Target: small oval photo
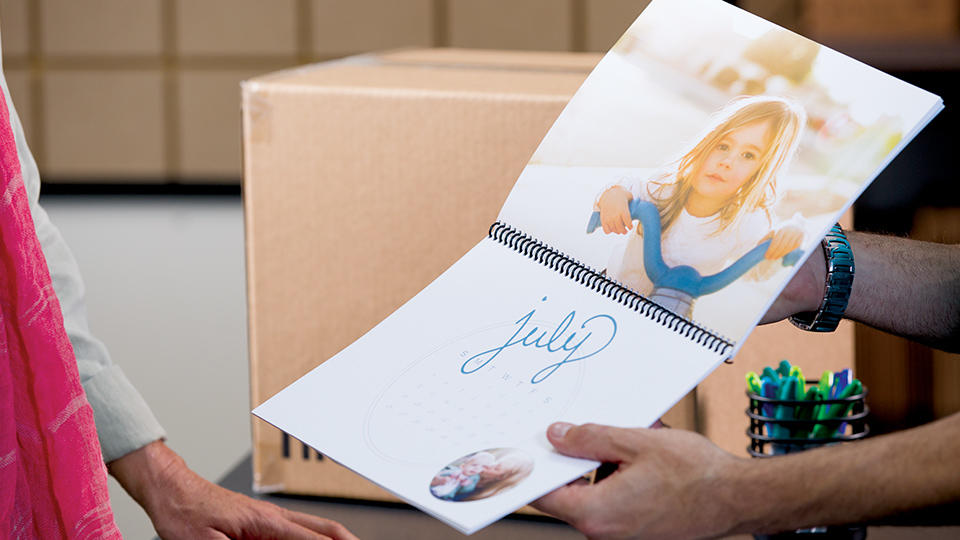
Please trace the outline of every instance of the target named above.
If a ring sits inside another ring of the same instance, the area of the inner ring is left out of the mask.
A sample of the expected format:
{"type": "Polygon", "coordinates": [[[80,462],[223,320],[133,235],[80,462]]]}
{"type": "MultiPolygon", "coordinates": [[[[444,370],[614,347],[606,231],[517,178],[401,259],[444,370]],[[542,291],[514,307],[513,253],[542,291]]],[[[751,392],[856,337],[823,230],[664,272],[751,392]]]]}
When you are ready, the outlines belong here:
{"type": "Polygon", "coordinates": [[[441,469],[430,481],[430,492],[438,499],[455,502],[478,500],[490,497],[511,489],[529,476],[534,467],[533,460],[523,451],[512,448],[494,448],[471,453],[452,462],[441,469]]]}

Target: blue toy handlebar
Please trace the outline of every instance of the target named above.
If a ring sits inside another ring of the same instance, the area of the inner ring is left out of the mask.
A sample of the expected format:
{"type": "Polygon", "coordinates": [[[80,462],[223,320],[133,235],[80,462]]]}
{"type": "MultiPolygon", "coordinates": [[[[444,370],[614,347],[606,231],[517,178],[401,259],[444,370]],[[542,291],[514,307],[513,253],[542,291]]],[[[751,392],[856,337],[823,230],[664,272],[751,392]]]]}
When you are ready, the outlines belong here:
{"type": "MultiPolygon", "coordinates": [[[[652,202],[635,199],[628,203],[632,219],[639,220],[644,232],[643,247],[644,265],[646,273],[655,287],[669,288],[686,292],[694,298],[719,291],[743,275],[762,260],[772,240],[766,240],[749,251],[723,270],[713,275],[701,276],[697,270],[689,266],[668,267],[663,259],[661,249],[661,226],[659,212],[652,202]]],[[[794,266],[803,254],[802,249],[795,249],[781,258],[782,266],[794,266]]],[[[587,228],[587,234],[591,233],[601,226],[599,211],[594,211],[591,216],[587,228]]]]}

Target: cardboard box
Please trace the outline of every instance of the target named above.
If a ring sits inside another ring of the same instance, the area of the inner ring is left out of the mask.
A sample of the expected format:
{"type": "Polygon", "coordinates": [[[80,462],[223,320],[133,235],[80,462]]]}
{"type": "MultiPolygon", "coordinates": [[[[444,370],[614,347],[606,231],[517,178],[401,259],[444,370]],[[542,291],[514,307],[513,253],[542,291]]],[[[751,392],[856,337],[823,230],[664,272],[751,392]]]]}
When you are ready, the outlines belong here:
{"type": "MultiPolygon", "coordinates": [[[[285,71],[247,81],[243,86],[244,196],[246,226],[252,398],[254,407],[355,340],[423,288],[485,235],[507,194],[538,143],[600,56],[551,53],[493,53],[486,51],[419,50],[358,57],[285,71]]],[[[256,490],[391,500],[388,494],[349,471],[315,455],[260,420],[253,425],[254,481],[256,490]]]]}
{"type": "MultiPolygon", "coordinates": [[[[541,138],[600,57],[594,54],[505,52],[438,49],[402,51],[357,57],[280,72],[246,81],[243,86],[244,198],[246,228],[252,406],[256,406],[358,338],[418,292],[482,238],[541,138]]],[[[747,443],[743,374],[803,348],[814,369],[850,367],[852,344],[829,361],[826,342],[791,328],[759,330],[733,366],[725,366],[705,382],[706,414],[699,414],[697,400],[691,394],[666,415],[665,421],[677,428],[711,430],[718,437],[737,437],[741,455],[747,443]]],[[[306,448],[257,418],[252,428],[255,490],[393,501],[386,492],[306,448]]],[[[834,336],[849,346],[853,337],[834,336]]],[[[334,414],[338,411],[312,411],[316,414],[334,414]]]]}

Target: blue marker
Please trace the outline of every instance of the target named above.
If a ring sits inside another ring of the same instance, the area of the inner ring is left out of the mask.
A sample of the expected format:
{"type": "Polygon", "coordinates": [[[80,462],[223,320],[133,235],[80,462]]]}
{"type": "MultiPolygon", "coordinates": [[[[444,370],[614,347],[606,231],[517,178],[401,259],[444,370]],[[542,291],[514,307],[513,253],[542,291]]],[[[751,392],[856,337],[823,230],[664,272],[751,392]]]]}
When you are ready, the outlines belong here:
{"type": "Polygon", "coordinates": [[[851,381],[850,369],[846,368],[835,374],[833,384],[831,388],[830,398],[835,399],[851,381]]]}
{"type": "Polygon", "coordinates": [[[789,376],[791,371],[792,367],[789,361],[783,358],[779,364],[777,370],[783,378],[789,376]]]}
{"type": "MultiPolygon", "coordinates": [[[[836,399],[848,385],[851,379],[850,370],[845,368],[845,369],[835,373],[833,377],[833,382],[830,388],[829,399],[836,399]]],[[[830,409],[837,405],[824,405],[824,414],[827,415],[830,413],[830,409]]]]}

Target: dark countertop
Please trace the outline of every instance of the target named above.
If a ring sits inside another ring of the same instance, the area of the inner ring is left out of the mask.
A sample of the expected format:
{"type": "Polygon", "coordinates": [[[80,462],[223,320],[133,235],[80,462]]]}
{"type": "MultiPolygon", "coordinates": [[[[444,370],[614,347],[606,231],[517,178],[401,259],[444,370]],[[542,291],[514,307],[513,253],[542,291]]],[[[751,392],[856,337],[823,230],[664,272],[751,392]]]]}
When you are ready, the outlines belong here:
{"type": "MultiPolygon", "coordinates": [[[[440,521],[408,505],[396,503],[378,503],[316,497],[252,493],[252,461],[249,454],[222,478],[218,485],[288,509],[325,517],[342,523],[361,539],[424,540],[462,539],[467,537],[440,521]]],[[[469,538],[479,540],[549,540],[582,539],[582,535],[567,525],[549,518],[534,516],[509,516],[473,534],[469,538]]],[[[882,526],[868,528],[867,540],[898,540],[907,539],[944,540],[960,538],[960,527],[903,527],[882,526]]],[[[753,539],[747,535],[732,537],[738,540],[753,539]]]]}
{"type": "MultiPolygon", "coordinates": [[[[335,520],[343,524],[361,539],[424,540],[462,539],[467,537],[444,523],[408,505],[397,503],[378,503],[316,497],[267,494],[255,494],[252,490],[252,462],[249,454],[219,482],[221,486],[288,509],[316,515],[335,520]]],[[[548,540],[583,539],[582,535],[567,525],[549,518],[534,516],[509,516],[473,534],[469,538],[479,540],[548,540]]]]}

